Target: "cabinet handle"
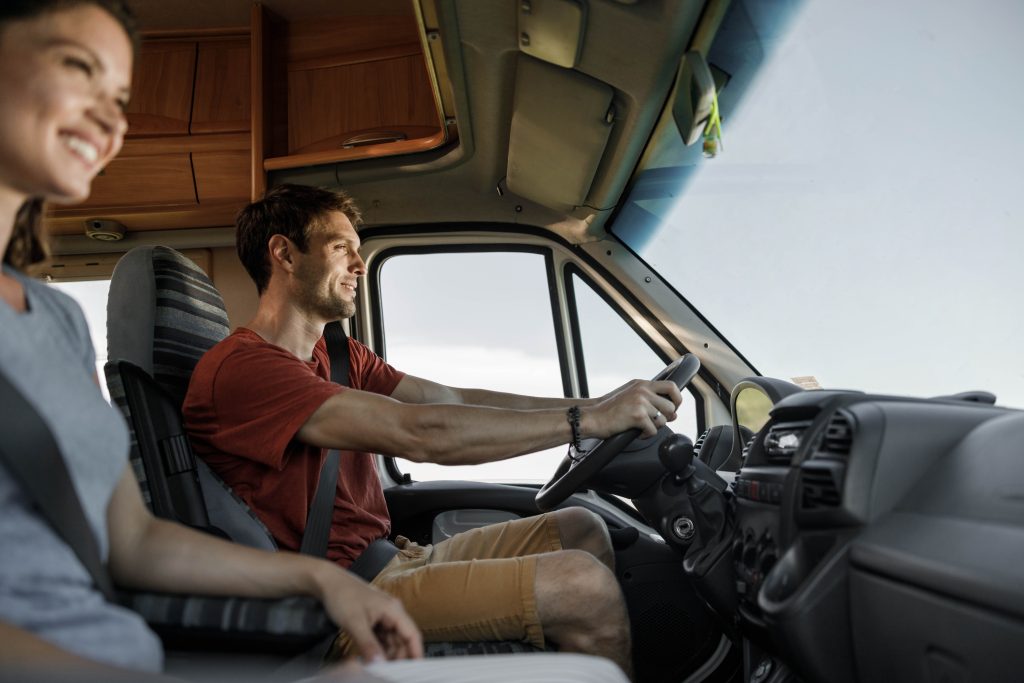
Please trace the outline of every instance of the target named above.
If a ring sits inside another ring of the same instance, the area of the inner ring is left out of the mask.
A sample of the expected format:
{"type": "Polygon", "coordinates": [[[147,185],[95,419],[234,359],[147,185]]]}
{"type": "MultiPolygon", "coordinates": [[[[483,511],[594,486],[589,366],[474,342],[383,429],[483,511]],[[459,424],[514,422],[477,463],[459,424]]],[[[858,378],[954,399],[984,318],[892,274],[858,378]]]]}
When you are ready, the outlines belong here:
{"type": "Polygon", "coordinates": [[[388,143],[407,139],[406,133],[399,131],[387,130],[381,131],[372,131],[357,134],[345,139],[341,143],[341,148],[344,149],[381,143],[388,143]]]}

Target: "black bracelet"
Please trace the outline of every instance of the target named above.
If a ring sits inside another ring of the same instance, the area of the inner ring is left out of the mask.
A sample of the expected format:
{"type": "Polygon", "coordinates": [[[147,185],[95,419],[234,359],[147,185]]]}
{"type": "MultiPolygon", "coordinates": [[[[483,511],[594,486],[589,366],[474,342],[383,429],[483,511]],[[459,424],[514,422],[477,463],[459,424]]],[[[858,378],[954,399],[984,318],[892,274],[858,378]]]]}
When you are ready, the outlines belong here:
{"type": "Polygon", "coordinates": [[[580,407],[575,405],[567,409],[566,418],[570,425],[572,434],[572,439],[569,445],[578,452],[580,449],[580,407]]]}

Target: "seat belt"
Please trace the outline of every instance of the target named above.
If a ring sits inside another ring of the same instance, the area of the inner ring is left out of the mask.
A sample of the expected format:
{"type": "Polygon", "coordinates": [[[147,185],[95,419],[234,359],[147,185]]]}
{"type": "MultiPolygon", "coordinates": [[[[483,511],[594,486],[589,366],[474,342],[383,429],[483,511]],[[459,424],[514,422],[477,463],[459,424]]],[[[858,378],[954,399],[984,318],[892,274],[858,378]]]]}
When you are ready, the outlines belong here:
{"type": "MultiPolygon", "coordinates": [[[[331,448],[324,462],[320,473],[317,487],[307,515],[307,521],[300,548],[301,553],[321,557],[326,556],[333,513],[334,502],[340,463],[340,452],[331,448]]],[[[338,320],[325,326],[324,335],[331,368],[331,381],[346,387],[350,384],[349,380],[350,362],[348,338],[338,320]]]]}
{"type": "Polygon", "coordinates": [[[0,372],[0,403],[5,407],[0,413],[0,462],[4,463],[40,513],[74,552],[91,576],[96,586],[111,603],[115,601],[113,584],[107,568],[101,560],[96,539],[87,519],[64,460],[50,429],[36,410],[4,375],[0,372]]]}

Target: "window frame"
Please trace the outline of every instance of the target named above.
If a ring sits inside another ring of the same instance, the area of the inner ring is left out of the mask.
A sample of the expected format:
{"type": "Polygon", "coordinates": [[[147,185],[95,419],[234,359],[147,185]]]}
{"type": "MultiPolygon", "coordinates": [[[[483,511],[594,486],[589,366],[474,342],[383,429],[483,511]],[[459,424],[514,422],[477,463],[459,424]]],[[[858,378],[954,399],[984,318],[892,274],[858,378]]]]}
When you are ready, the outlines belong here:
{"type": "MultiPolygon", "coordinates": [[[[547,230],[524,226],[501,224],[454,224],[442,226],[436,224],[367,228],[360,231],[362,242],[361,253],[366,264],[367,272],[353,327],[356,337],[386,360],[386,344],[380,282],[383,265],[393,257],[412,254],[524,252],[544,255],[564,397],[583,397],[585,386],[578,319],[572,320],[576,313],[575,293],[572,289],[571,274],[579,275],[666,364],[688,351],[684,343],[623,283],[618,281],[587,249],[572,244],[547,230]]],[[[723,385],[706,368],[702,368],[697,380],[702,386],[691,388],[690,394],[694,397],[698,429],[702,433],[708,421],[706,394],[727,402],[727,391],[723,400],[723,385]]],[[[394,483],[408,483],[412,478],[401,471],[392,456],[379,456],[380,472],[394,483]]]]}
{"type": "MultiPolygon", "coordinates": [[[[574,263],[566,263],[564,267],[564,285],[567,297],[573,302],[569,309],[569,313],[572,341],[575,347],[576,371],[579,377],[582,397],[590,397],[583,344],[583,336],[578,314],[578,308],[573,276],[580,278],[647,346],[660,359],[667,365],[675,359],[667,356],[663,350],[655,344],[636,321],[586,273],[574,263]]],[[[697,431],[700,435],[706,428],[706,418],[704,398],[700,393],[689,387],[685,391],[690,394],[695,403],[697,431]]]]}

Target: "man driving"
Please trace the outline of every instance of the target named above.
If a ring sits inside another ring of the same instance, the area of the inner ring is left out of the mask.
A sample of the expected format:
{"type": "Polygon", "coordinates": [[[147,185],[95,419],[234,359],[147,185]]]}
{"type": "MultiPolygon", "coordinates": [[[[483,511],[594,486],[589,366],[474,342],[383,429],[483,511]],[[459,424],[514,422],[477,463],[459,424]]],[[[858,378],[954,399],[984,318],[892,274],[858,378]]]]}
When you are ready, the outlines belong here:
{"type": "MultiPolygon", "coordinates": [[[[391,534],[390,520],[372,453],[446,465],[475,464],[505,459],[590,437],[604,438],[634,428],[647,437],[675,417],[682,396],[673,381],[633,381],[598,399],[543,398],[447,386],[400,372],[357,341],[349,339],[349,388],[330,381],[330,361],[322,331],[328,322],[353,317],[359,278],[367,272],[359,251],[360,212],[344,193],[284,184],[239,212],[236,237],[239,257],[258,288],[259,298],[255,317],[205,354],[193,373],[183,411],[194,448],[260,517],[283,549],[299,549],[326,449],[342,450],[327,557],[347,568],[371,542],[391,534]]],[[[579,507],[474,529],[428,547],[397,537],[398,552],[371,583],[401,600],[428,640],[523,640],[543,649],[549,642],[560,650],[605,655],[631,673],[629,625],[624,600],[612,570],[614,558],[606,526],[598,516],[579,507]]]]}

